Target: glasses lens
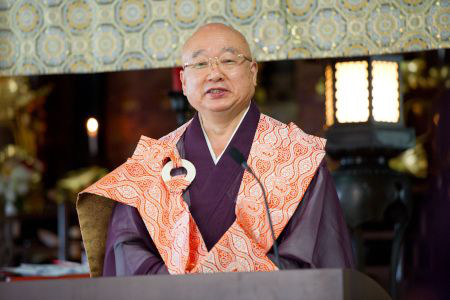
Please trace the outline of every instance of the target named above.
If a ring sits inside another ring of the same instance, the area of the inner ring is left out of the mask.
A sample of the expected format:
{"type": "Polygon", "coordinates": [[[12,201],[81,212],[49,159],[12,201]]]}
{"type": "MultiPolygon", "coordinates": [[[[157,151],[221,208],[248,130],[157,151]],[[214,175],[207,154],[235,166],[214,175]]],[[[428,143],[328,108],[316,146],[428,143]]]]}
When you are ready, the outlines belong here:
{"type": "Polygon", "coordinates": [[[200,57],[195,59],[194,59],[192,63],[192,67],[195,69],[202,69],[207,68],[209,64],[208,60],[209,59],[204,57],[200,57]]]}
{"type": "Polygon", "coordinates": [[[220,56],[219,59],[219,63],[221,67],[226,68],[232,68],[242,63],[242,58],[236,54],[228,52],[226,52],[220,56]]]}

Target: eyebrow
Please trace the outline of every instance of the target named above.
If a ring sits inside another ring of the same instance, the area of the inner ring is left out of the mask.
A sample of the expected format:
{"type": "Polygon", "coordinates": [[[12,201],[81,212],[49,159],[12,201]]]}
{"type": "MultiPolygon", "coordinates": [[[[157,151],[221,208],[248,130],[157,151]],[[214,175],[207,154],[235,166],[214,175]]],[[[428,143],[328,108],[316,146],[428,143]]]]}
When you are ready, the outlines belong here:
{"type": "Polygon", "coordinates": [[[222,47],[222,52],[230,52],[236,54],[237,52],[237,51],[235,48],[231,47],[224,47],[223,49],[222,47]]]}
{"type": "MultiPolygon", "coordinates": [[[[221,52],[230,52],[236,54],[237,52],[237,50],[233,47],[226,47],[222,48],[221,52]]],[[[193,59],[197,57],[202,54],[202,53],[206,51],[203,49],[201,49],[194,52],[191,57],[193,59]]]]}
{"type": "Polygon", "coordinates": [[[205,51],[202,49],[196,51],[192,54],[191,58],[193,59],[197,57],[201,54],[203,54],[201,53],[205,51]]]}

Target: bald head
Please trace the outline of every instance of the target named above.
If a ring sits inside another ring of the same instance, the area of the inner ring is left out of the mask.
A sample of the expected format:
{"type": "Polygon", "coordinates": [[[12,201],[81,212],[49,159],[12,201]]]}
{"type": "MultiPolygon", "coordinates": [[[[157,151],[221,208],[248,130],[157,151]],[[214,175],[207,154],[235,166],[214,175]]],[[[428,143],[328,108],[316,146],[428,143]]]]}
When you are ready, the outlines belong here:
{"type": "Polygon", "coordinates": [[[180,74],[183,90],[189,102],[198,112],[207,128],[213,122],[224,124],[233,122],[239,118],[249,106],[255,90],[258,66],[256,62],[252,60],[249,46],[244,36],[239,32],[231,27],[218,23],[212,23],[200,27],[185,43],[182,50],[182,60],[184,67],[180,74]],[[201,67],[192,67],[199,63],[201,67]]]}
{"type": "Polygon", "coordinates": [[[194,56],[202,52],[207,52],[209,46],[214,46],[215,41],[224,40],[228,40],[236,49],[235,50],[251,58],[251,51],[246,39],[240,32],[230,26],[220,23],[209,23],[198,28],[192,36],[187,39],[182,49],[182,59],[184,63],[190,60],[194,56]]]}

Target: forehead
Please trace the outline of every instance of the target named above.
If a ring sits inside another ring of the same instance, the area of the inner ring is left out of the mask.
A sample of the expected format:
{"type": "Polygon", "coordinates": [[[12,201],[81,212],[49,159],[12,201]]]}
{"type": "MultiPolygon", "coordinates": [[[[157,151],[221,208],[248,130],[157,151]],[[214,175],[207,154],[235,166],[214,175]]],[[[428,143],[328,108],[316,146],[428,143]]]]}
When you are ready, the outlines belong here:
{"type": "Polygon", "coordinates": [[[222,52],[232,50],[243,53],[248,55],[249,49],[247,42],[243,36],[231,29],[220,27],[215,27],[209,28],[205,27],[195,33],[191,36],[183,47],[182,56],[183,60],[189,59],[194,55],[199,53],[207,55],[216,55],[222,52]]]}

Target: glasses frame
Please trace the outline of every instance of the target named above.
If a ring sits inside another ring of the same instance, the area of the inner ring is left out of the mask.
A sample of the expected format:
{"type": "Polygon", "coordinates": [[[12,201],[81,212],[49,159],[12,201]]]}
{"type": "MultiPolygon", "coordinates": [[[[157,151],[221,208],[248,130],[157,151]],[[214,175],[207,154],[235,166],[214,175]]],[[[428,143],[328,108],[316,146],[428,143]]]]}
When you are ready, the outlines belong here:
{"type": "MultiPolygon", "coordinates": [[[[212,68],[212,60],[215,60],[216,66],[220,66],[219,60],[220,56],[216,56],[214,57],[208,57],[208,67],[211,68],[212,68]]],[[[205,68],[207,67],[198,69],[192,67],[196,64],[192,63],[185,63],[183,66],[183,70],[190,67],[194,70],[200,70],[207,69],[205,68]]],[[[239,53],[241,54],[237,54],[238,57],[243,58],[245,59],[240,63],[237,65],[240,65],[246,60],[250,62],[253,62],[253,59],[251,59],[243,54],[239,53]]]]}

